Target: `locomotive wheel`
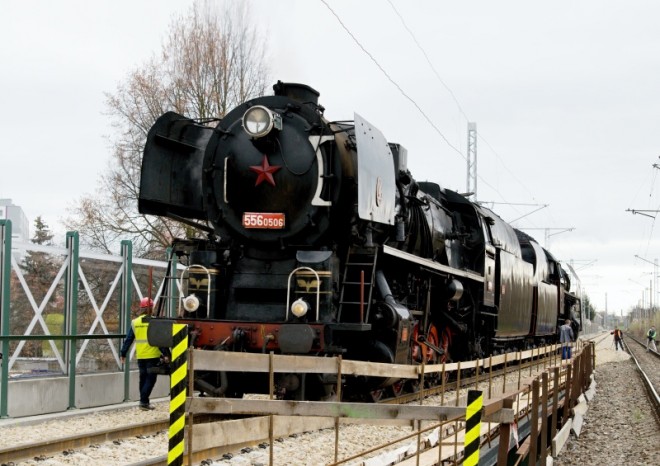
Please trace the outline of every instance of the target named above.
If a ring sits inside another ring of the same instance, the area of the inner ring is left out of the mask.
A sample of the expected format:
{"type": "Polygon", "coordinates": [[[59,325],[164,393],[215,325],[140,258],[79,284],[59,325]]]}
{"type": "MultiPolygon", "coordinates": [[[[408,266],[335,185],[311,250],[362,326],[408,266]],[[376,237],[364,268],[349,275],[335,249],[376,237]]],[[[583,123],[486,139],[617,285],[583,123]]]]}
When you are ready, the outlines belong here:
{"type": "MultiPolygon", "coordinates": [[[[448,363],[452,362],[451,356],[449,350],[451,339],[451,334],[449,328],[444,327],[439,337],[439,341],[437,346],[443,350],[443,354],[437,358],[436,364],[448,363]]],[[[442,382],[442,373],[437,373],[437,380],[433,381],[439,384],[442,382]]],[[[444,380],[445,384],[449,382],[449,373],[445,372],[444,375],[444,380]]]]}
{"type": "Polygon", "coordinates": [[[405,381],[401,380],[393,384],[391,387],[392,392],[394,397],[398,397],[402,395],[404,392],[405,385],[405,381]]]}
{"type": "Polygon", "coordinates": [[[440,335],[439,347],[444,350],[444,354],[439,357],[438,363],[447,363],[451,362],[451,359],[449,351],[449,347],[451,340],[451,332],[448,327],[444,327],[440,335]]]}
{"type": "Polygon", "coordinates": [[[371,398],[373,402],[379,402],[383,397],[384,393],[384,389],[375,389],[377,390],[372,390],[370,393],[371,398]]]}
{"type": "Polygon", "coordinates": [[[409,390],[411,393],[415,393],[419,392],[420,388],[420,384],[419,380],[409,380],[408,382],[409,390]]]}
{"type": "Polygon", "coordinates": [[[332,401],[332,402],[336,401],[340,401],[337,396],[336,390],[332,390],[326,395],[321,398],[320,401],[332,401]]]}
{"type": "Polygon", "coordinates": [[[425,388],[430,388],[439,385],[441,378],[440,373],[437,373],[433,374],[428,374],[425,378],[425,388]]]}
{"type": "MultiPolygon", "coordinates": [[[[438,359],[438,355],[431,347],[418,340],[419,330],[419,323],[416,323],[413,330],[412,338],[414,342],[412,350],[412,357],[414,361],[420,363],[424,360],[426,364],[432,364],[436,363],[438,359]]],[[[436,347],[438,346],[438,340],[437,331],[434,325],[432,323],[425,338],[427,342],[436,347]]]]}

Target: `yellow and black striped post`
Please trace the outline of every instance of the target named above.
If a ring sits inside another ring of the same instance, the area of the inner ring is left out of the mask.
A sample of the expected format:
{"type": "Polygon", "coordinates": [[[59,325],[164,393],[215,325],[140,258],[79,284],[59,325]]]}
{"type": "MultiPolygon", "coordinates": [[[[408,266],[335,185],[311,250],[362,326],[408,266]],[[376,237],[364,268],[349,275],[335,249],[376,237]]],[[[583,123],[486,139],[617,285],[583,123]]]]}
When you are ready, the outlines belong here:
{"type": "Polygon", "coordinates": [[[466,411],[465,446],[465,459],[463,463],[466,466],[474,466],[478,465],[479,461],[480,433],[481,415],[483,403],[483,395],[482,391],[473,390],[469,390],[466,411]]]}
{"type": "Polygon", "coordinates": [[[171,397],[170,404],[170,415],[169,438],[168,465],[172,465],[179,466],[183,465],[184,443],[185,411],[185,405],[187,394],[187,382],[188,374],[187,359],[188,337],[187,326],[183,324],[172,324],[172,349],[171,360],[170,393],[171,397]]]}

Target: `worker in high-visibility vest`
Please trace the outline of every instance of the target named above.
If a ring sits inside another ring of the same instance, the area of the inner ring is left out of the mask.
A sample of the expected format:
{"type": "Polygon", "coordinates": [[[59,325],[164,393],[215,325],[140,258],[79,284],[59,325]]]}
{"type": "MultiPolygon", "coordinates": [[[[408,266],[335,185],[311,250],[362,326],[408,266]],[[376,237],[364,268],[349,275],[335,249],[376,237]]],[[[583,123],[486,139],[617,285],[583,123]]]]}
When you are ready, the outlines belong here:
{"type": "MultiPolygon", "coordinates": [[[[152,369],[157,368],[161,362],[161,358],[166,359],[161,353],[160,348],[149,345],[147,338],[147,333],[149,322],[148,318],[152,315],[153,300],[147,297],[141,299],[140,304],[140,315],[133,320],[127,334],[120,352],[121,358],[121,362],[124,363],[127,353],[134,340],[136,344],[136,354],[139,371],[139,384],[140,402],[139,407],[143,410],[152,410],[156,408],[150,402],[149,398],[157,380],[158,373],[152,369]]],[[[163,362],[170,362],[166,360],[163,362]]]]}
{"type": "Polygon", "coordinates": [[[647,343],[646,347],[647,351],[652,348],[653,350],[657,352],[657,348],[655,342],[655,341],[657,334],[656,330],[654,325],[653,324],[647,332],[647,343]]]}

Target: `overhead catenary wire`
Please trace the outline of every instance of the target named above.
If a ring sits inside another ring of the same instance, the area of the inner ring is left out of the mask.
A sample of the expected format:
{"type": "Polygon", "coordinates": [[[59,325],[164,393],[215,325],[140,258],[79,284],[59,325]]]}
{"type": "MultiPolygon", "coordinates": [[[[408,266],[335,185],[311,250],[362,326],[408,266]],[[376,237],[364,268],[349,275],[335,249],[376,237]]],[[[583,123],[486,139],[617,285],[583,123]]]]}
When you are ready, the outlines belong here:
{"type": "Polygon", "coordinates": [[[364,52],[385,76],[407,100],[411,102],[424,118],[444,141],[451,148],[465,160],[467,161],[466,157],[458,148],[453,145],[413,98],[411,98],[380,64],[373,56],[358,40],[355,36],[344,23],[339,16],[330,6],[325,0],[320,0],[335,17],[342,27],[349,35],[360,49],[364,52]]]}
{"type": "Polygon", "coordinates": [[[647,181],[638,184],[638,188],[629,204],[634,204],[639,197],[644,187],[650,184],[648,201],[646,203],[649,209],[635,209],[629,208],[625,211],[648,217],[652,219],[648,234],[644,234],[644,238],[641,238],[637,249],[641,251],[643,255],[648,255],[652,245],[654,228],[655,227],[656,215],[650,215],[643,212],[660,212],[660,205],[656,205],[653,200],[654,189],[656,182],[660,165],[654,163],[652,165],[651,172],[647,178],[647,181]]]}
{"type": "Polygon", "coordinates": [[[456,96],[452,90],[443,80],[433,64],[425,50],[419,42],[411,29],[409,28],[404,19],[394,5],[391,0],[387,0],[391,7],[399,18],[403,26],[407,31],[425,58],[429,66],[438,80],[448,92],[451,96],[464,118],[469,121],[469,119],[456,96]]]}
{"type": "MultiPolygon", "coordinates": [[[[404,19],[391,0],[387,0],[393,10],[398,17],[402,25],[406,30],[424,57],[427,63],[440,83],[447,91],[455,102],[458,110],[468,123],[470,119],[452,90],[444,81],[430,59],[428,54],[404,19]]],[[[497,153],[489,142],[478,131],[477,137],[487,145],[491,151],[500,162],[502,166],[509,174],[528,194],[536,203],[536,198],[524,183],[516,177],[514,173],[510,170],[502,157],[497,153]]],[[[490,184],[481,176],[477,173],[478,178],[495,192],[503,199],[504,198],[499,191],[490,184]]]]}
{"type": "MultiPolygon", "coordinates": [[[[410,35],[417,46],[421,51],[436,77],[441,84],[449,93],[454,100],[461,114],[469,121],[467,114],[461,105],[456,96],[446,83],[442,79],[430,60],[429,56],[415,36],[413,29],[406,24],[402,16],[395,7],[392,0],[388,0],[388,2],[410,35]]],[[[501,162],[501,166],[510,174],[513,179],[529,193],[532,199],[536,199],[528,187],[519,180],[508,167],[504,161],[485,138],[479,132],[478,138],[485,143],[495,156],[501,162]]],[[[651,246],[655,220],[650,224],[651,231],[647,238],[645,234],[643,234],[642,241],[647,240],[645,249],[648,251],[651,246]]],[[[482,177],[477,174],[477,176],[486,186],[493,187],[488,183],[482,177]]],[[[655,184],[657,174],[654,174],[652,188],[655,184]]],[[[653,198],[653,188],[649,194],[649,198],[653,198]]],[[[649,204],[655,204],[654,199],[648,199],[650,200],[649,204]]],[[[638,184],[638,189],[642,187],[642,193],[644,190],[643,186],[638,184]]],[[[353,39],[359,44],[354,36],[349,33],[353,39]]],[[[322,0],[325,5],[330,9],[325,0],[322,0]]],[[[348,32],[346,27],[342,22],[342,26],[348,32]]],[[[498,191],[497,196],[503,197],[498,191]]],[[[462,154],[460,155],[466,160],[468,160],[462,154]]],[[[366,52],[364,47],[359,46],[366,52]]],[[[339,19],[337,15],[333,12],[333,14],[339,19]]],[[[648,225],[648,222],[643,222],[647,225],[648,225]]],[[[649,231],[644,228],[645,232],[649,231]]],[[[381,71],[385,71],[381,67],[381,71]]],[[[370,56],[373,61],[374,59],[370,56]]]]}
{"type": "MultiPolygon", "coordinates": [[[[421,108],[417,102],[413,99],[401,88],[399,84],[395,82],[387,72],[373,56],[358,40],[343,22],[339,16],[328,4],[325,0],[320,0],[335,17],[342,27],[349,35],[358,46],[374,63],[378,68],[386,77],[399,91],[406,99],[410,101],[445,142],[445,143],[457,153],[467,162],[467,157],[456,147],[450,142],[425,112],[421,108]]],[[[483,177],[477,175],[480,180],[494,191],[502,200],[507,201],[499,191],[499,190],[486,181],[483,177]]]]}

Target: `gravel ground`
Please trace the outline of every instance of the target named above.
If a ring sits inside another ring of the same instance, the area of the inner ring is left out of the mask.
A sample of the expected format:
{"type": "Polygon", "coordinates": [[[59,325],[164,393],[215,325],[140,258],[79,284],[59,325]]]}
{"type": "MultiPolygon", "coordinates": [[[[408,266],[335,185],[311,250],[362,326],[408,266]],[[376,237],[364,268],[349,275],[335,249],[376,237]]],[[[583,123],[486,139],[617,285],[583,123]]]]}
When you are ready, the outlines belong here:
{"type": "MultiPolygon", "coordinates": [[[[609,338],[597,346],[596,398],[590,403],[579,439],[571,438],[555,462],[560,465],[660,465],[660,428],[649,411],[642,385],[633,362],[626,353],[611,349],[609,338]]],[[[75,432],[99,430],[106,427],[137,423],[152,419],[166,419],[168,415],[168,402],[160,402],[154,412],[144,412],[134,408],[96,412],[85,416],[13,426],[11,422],[0,422],[0,449],[30,441],[69,435],[75,432]]],[[[105,443],[55,456],[16,463],[22,465],[56,466],[63,465],[116,465],[129,464],[167,453],[167,432],[153,436],[105,443]]],[[[320,465],[330,463],[334,455],[334,429],[280,439],[274,446],[275,465],[320,465]]],[[[340,459],[370,445],[380,445],[411,433],[410,427],[376,427],[364,425],[345,425],[340,430],[340,459]]],[[[205,464],[220,466],[235,465],[269,465],[269,447],[262,445],[236,453],[229,458],[210,460],[205,464]]],[[[407,440],[397,446],[408,445],[414,440],[407,440]]]]}
{"type": "MultiPolygon", "coordinates": [[[[74,415],[70,413],[48,420],[50,416],[43,416],[47,420],[39,421],[39,417],[28,419],[22,424],[20,419],[0,422],[0,449],[43,440],[61,438],[83,432],[92,432],[110,428],[132,425],[158,419],[169,419],[169,402],[153,403],[157,408],[153,411],[141,411],[137,406],[122,409],[96,410],[82,416],[74,415]],[[19,425],[11,425],[16,421],[19,425]]],[[[103,443],[85,448],[68,451],[60,455],[40,457],[28,461],[16,462],[15,465],[59,466],[64,465],[96,465],[101,466],[129,464],[156,456],[167,454],[168,434],[164,431],[155,436],[103,443]]]]}
{"type": "Polygon", "coordinates": [[[609,337],[597,347],[595,376],[596,382],[596,395],[585,416],[581,434],[577,440],[573,435],[556,460],[555,465],[567,466],[600,465],[624,465],[647,466],[660,465],[660,427],[652,415],[641,380],[634,363],[627,354],[611,349],[611,342],[609,337]]]}

